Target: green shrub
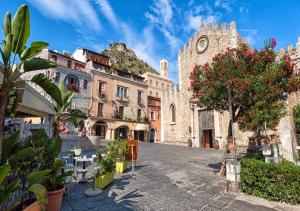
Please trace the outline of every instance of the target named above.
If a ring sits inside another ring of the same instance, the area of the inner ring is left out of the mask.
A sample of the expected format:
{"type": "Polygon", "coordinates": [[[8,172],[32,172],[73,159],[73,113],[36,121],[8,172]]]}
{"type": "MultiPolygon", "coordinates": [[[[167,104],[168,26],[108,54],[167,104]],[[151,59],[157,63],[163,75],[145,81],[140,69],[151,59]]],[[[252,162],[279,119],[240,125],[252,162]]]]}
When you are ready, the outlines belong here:
{"type": "Polygon", "coordinates": [[[111,142],[106,145],[105,150],[107,154],[108,155],[115,161],[124,161],[126,159],[128,152],[128,141],[126,140],[116,140],[111,142]]]}
{"type": "Polygon", "coordinates": [[[102,157],[100,152],[96,152],[97,159],[96,162],[99,168],[97,172],[97,176],[101,176],[105,175],[114,171],[115,167],[115,163],[112,157],[110,156],[108,156],[102,157]]]}
{"type": "Polygon", "coordinates": [[[288,161],[284,161],[279,164],[268,164],[260,160],[253,158],[243,158],[241,161],[241,187],[243,191],[248,194],[274,201],[280,201],[292,204],[300,204],[300,167],[295,165],[288,161]]]}

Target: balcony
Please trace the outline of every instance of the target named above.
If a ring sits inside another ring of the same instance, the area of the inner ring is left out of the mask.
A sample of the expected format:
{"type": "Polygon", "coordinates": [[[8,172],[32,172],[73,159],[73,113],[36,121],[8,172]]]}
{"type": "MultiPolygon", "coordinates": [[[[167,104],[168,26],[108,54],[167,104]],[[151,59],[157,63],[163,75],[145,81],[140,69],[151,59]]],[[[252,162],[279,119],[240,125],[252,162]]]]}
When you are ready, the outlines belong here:
{"type": "Polygon", "coordinates": [[[106,100],[107,97],[105,92],[99,92],[98,94],[98,98],[103,101],[107,101],[106,100]]]}
{"type": "Polygon", "coordinates": [[[68,90],[74,92],[79,93],[79,88],[74,85],[68,85],[67,88],[68,90]]]}
{"type": "Polygon", "coordinates": [[[142,98],[138,98],[137,100],[137,104],[140,106],[144,106],[144,104],[142,98]]]}
{"type": "Polygon", "coordinates": [[[116,96],[116,100],[118,101],[125,102],[129,102],[129,100],[128,96],[124,97],[125,96],[116,96]]]}

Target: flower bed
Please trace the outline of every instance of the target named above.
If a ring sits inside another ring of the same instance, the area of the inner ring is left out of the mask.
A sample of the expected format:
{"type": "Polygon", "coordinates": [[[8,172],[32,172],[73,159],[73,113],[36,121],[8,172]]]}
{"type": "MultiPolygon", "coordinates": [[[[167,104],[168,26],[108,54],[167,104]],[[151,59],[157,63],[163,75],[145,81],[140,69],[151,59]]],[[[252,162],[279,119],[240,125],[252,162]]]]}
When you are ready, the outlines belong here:
{"type": "Polygon", "coordinates": [[[300,167],[295,165],[289,161],[285,161],[279,164],[268,164],[260,160],[253,158],[243,158],[241,161],[241,188],[245,193],[263,198],[274,201],[280,201],[292,204],[300,204],[300,167]]]}

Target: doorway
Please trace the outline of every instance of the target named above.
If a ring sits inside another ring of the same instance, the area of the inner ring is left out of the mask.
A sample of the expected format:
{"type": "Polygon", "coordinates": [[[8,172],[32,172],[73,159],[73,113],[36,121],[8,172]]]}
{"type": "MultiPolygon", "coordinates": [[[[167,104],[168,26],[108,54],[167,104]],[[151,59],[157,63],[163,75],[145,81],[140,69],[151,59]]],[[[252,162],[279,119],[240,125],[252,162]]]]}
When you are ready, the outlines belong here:
{"type": "Polygon", "coordinates": [[[213,130],[209,129],[211,130],[203,130],[203,141],[202,139],[203,147],[206,148],[213,148],[213,130]]]}
{"type": "Polygon", "coordinates": [[[134,133],[134,140],[143,141],[144,141],[144,134],[145,136],[144,131],[139,131],[135,130],[134,133]]]}
{"type": "Polygon", "coordinates": [[[115,139],[118,140],[127,139],[128,135],[127,137],[128,131],[128,127],[126,126],[121,126],[117,128],[115,132],[115,139]]]}
{"type": "Polygon", "coordinates": [[[150,143],[154,143],[156,138],[156,133],[154,128],[152,128],[151,130],[150,128],[150,132],[149,139],[150,143]]]}

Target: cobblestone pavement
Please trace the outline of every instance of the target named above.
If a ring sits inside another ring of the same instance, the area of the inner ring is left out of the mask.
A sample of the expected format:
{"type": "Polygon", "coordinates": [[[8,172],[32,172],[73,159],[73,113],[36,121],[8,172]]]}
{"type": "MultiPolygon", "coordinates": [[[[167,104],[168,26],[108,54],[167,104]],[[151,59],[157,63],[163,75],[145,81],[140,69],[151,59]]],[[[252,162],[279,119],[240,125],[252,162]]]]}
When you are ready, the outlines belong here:
{"type": "Polygon", "coordinates": [[[272,210],[295,210],[281,207],[276,204],[271,208],[263,203],[256,203],[255,198],[248,198],[244,199],[239,195],[230,194],[225,192],[226,186],[224,178],[220,177],[218,173],[219,163],[222,157],[222,151],[199,149],[176,146],[158,144],[140,143],[139,148],[139,159],[134,174],[129,167],[123,175],[116,175],[113,183],[109,186],[97,197],[85,197],[83,192],[92,185],[78,185],[69,191],[69,196],[64,196],[62,211],[77,210],[99,210],[103,211],[108,210],[168,210],[172,211],[178,210],[182,211],[189,210],[224,210],[229,211],[240,210],[244,211],[257,210],[265,211],[272,210]]]}

